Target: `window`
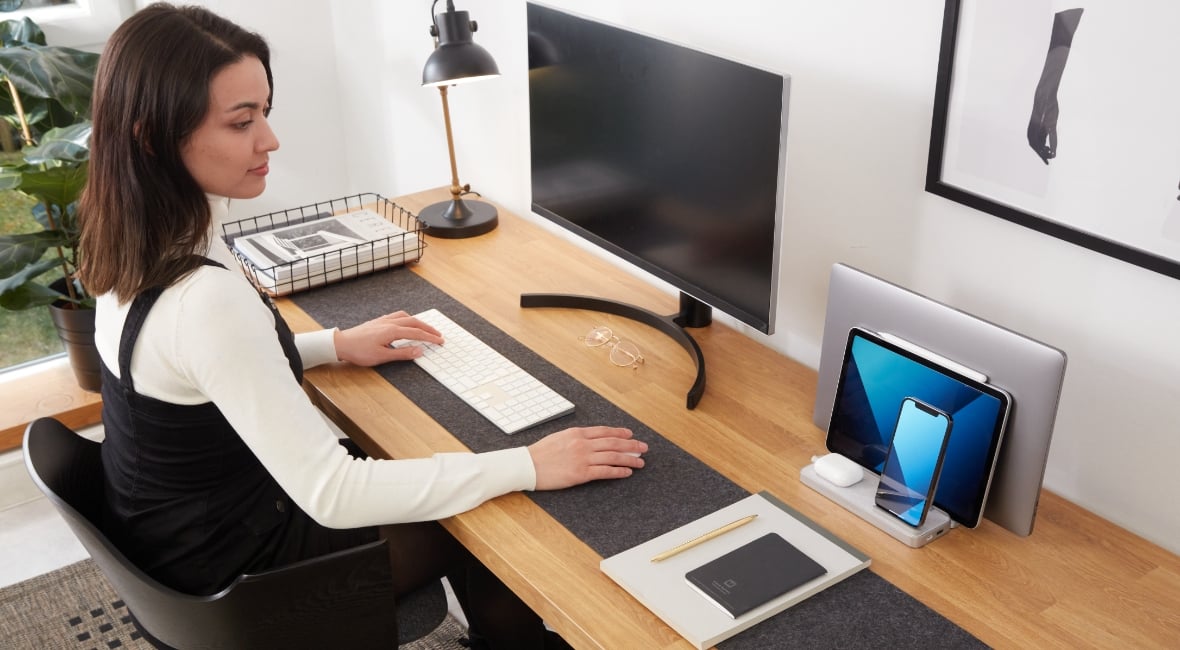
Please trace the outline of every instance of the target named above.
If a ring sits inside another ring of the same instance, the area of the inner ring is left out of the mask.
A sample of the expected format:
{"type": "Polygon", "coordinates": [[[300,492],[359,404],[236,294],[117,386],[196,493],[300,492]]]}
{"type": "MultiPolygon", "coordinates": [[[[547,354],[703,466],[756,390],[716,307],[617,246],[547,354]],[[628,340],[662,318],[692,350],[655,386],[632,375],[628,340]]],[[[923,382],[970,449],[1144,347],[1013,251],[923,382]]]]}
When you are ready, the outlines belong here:
{"type": "MultiPolygon", "coordinates": [[[[71,47],[92,51],[99,51],[109,35],[123,19],[134,11],[134,0],[0,0],[0,20],[30,18],[42,28],[50,45],[71,47]]],[[[16,312],[0,309],[0,371],[37,362],[45,358],[62,355],[62,348],[45,307],[16,312]]],[[[29,204],[16,192],[0,192],[0,233],[15,233],[37,228],[29,214],[29,204]]],[[[20,154],[0,153],[3,158],[20,154]]]]}
{"type": "MultiPolygon", "coordinates": [[[[15,311],[0,308],[0,370],[61,353],[63,349],[51,322],[48,308],[43,307],[15,311]]],[[[34,221],[30,211],[34,201],[13,190],[0,191],[0,234],[11,234],[34,231],[41,229],[34,221]]],[[[0,153],[0,162],[19,158],[19,152],[0,153]]]]}
{"type": "Polygon", "coordinates": [[[0,0],[0,20],[29,17],[45,30],[47,40],[50,44],[97,51],[121,21],[134,11],[134,0],[0,0]]]}

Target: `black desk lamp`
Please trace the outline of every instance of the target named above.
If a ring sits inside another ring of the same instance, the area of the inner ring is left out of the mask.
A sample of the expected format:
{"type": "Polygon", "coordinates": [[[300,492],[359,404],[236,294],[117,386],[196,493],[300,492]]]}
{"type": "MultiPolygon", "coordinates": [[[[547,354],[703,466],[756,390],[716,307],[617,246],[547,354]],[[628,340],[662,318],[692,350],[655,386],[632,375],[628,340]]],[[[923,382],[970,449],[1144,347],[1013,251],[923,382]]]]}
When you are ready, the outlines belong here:
{"type": "Polygon", "coordinates": [[[447,0],[447,12],[434,16],[430,32],[436,39],[436,47],[424,66],[422,85],[438,87],[441,94],[452,176],[451,191],[452,199],[425,207],[418,216],[425,225],[426,234],[442,238],[462,238],[484,234],[494,229],[499,222],[496,207],[484,202],[463,200],[461,195],[470,192],[470,185],[459,185],[448,103],[448,86],[498,76],[499,72],[495,61],[486,50],[473,42],[472,34],[478,27],[466,11],[456,11],[452,0],[447,0]]]}

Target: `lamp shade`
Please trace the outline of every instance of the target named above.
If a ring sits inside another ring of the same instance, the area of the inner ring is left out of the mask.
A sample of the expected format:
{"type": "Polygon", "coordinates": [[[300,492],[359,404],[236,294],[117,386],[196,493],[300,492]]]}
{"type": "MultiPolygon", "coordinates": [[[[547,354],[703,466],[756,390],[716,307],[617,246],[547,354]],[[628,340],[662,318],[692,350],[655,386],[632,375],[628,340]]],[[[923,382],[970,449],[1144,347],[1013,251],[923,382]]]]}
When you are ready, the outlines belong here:
{"type": "Polygon", "coordinates": [[[499,70],[492,56],[482,47],[474,43],[472,35],[476,28],[467,11],[449,10],[436,16],[438,44],[424,66],[422,81],[423,86],[440,86],[498,76],[499,70]]]}

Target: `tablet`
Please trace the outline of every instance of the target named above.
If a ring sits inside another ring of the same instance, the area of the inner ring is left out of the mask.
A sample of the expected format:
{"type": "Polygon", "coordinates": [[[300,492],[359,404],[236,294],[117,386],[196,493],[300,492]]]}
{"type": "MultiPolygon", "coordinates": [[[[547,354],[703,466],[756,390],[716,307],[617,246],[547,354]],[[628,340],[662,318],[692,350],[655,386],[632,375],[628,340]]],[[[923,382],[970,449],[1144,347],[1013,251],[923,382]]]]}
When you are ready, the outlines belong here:
{"type": "Polygon", "coordinates": [[[854,327],[849,333],[827,434],[827,449],[848,457],[869,470],[880,473],[887,455],[900,406],[905,397],[914,397],[951,415],[953,426],[934,503],[960,525],[975,527],[981,520],[1011,406],[1011,396],[1003,390],[939,363],[912,346],[902,346],[866,329],[854,327]]]}

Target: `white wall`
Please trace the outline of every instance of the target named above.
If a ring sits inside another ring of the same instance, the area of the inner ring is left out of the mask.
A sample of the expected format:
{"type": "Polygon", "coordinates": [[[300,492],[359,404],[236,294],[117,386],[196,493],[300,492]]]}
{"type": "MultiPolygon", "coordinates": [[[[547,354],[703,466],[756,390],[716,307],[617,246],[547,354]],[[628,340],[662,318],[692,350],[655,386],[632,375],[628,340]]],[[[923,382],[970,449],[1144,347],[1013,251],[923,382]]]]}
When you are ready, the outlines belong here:
{"type": "MultiPolygon", "coordinates": [[[[1045,485],[1050,489],[1175,551],[1180,551],[1180,434],[1180,348],[1172,331],[1180,319],[1180,282],[1091,252],[923,192],[943,2],[918,0],[903,4],[856,0],[825,4],[801,0],[749,0],[739,3],[663,0],[641,2],[553,0],[550,5],[793,75],[778,330],[772,337],[749,334],[814,368],[818,362],[828,270],[834,261],[849,263],[1065,350],[1070,358],[1045,485]]],[[[279,96],[274,120],[285,149],[276,154],[269,199],[278,207],[358,191],[375,191],[394,196],[450,182],[438,93],[418,86],[422,65],[430,51],[428,0],[393,3],[371,0],[329,3],[325,0],[230,2],[204,3],[262,31],[274,45],[279,96]],[[334,51],[336,70],[324,68],[334,51]]],[[[524,0],[458,1],[481,25],[475,39],[493,53],[503,73],[501,79],[454,88],[450,100],[461,180],[520,215],[530,213],[524,0]]],[[[1144,70],[1126,70],[1155,84],[1144,70]]]]}
{"type": "MultiPolygon", "coordinates": [[[[338,56],[335,44],[332,9],[325,0],[253,0],[246,2],[231,0],[206,0],[195,2],[176,0],[174,4],[195,4],[202,5],[250,30],[263,34],[271,49],[271,66],[275,81],[275,94],[270,122],[280,142],[280,149],[271,156],[267,191],[259,198],[247,201],[234,201],[231,206],[231,217],[242,218],[344,196],[348,191],[346,164],[351,141],[340,118],[341,111],[336,70],[338,56]]],[[[140,8],[152,3],[146,0],[136,0],[135,5],[140,8]]]]}

